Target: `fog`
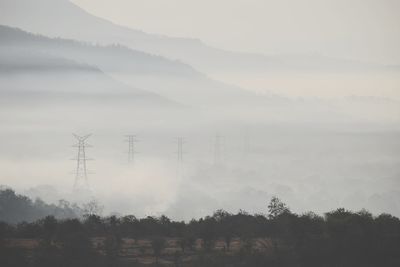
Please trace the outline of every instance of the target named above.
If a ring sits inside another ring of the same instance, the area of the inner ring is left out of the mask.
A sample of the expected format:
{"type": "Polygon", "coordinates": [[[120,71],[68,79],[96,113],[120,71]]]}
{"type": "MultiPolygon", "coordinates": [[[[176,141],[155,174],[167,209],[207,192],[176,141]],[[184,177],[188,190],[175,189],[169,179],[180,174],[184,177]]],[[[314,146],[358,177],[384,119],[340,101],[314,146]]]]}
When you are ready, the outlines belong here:
{"type": "Polygon", "coordinates": [[[318,53],[330,56],[377,62],[388,64],[398,64],[400,59],[398,48],[400,40],[399,19],[398,14],[400,7],[398,1],[392,0],[283,0],[279,1],[267,0],[221,0],[217,1],[207,0],[200,1],[192,0],[171,0],[167,1],[157,0],[74,0],[73,2],[94,14],[108,19],[122,25],[164,35],[197,38],[202,40],[211,45],[229,50],[247,51],[268,54],[293,54],[318,53]]]}
{"type": "Polygon", "coordinates": [[[252,213],[266,213],[268,200],[274,195],[280,196],[295,212],[314,211],[320,213],[343,206],[353,210],[367,209],[374,213],[386,212],[399,216],[400,134],[400,72],[398,67],[364,61],[315,54],[309,55],[254,54],[232,52],[214,48],[198,41],[154,35],[122,27],[87,13],[65,0],[51,1],[0,1],[9,13],[0,20],[0,69],[0,184],[9,186],[33,198],[39,197],[52,204],[62,199],[80,203],[95,199],[104,206],[104,214],[119,213],[140,216],[165,214],[175,219],[189,219],[206,215],[220,208],[235,212],[242,209],[252,213]],[[77,147],[73,133],[80,135],[93,134],[87,141],[92,147],[86,149],[87,157],[95,160],[87,162],[90,191],[73,191],[75,175],[77,147]],[[134,162],[128,162],[127,134],[135,134],[138,140],[134,162]],[[184,138],[181,162],[178,157],[177,137],[184,138]],[[59,15],[59,28],[55,27],[55,14],[59,15]],[[29,16],[13,15],[17,10],[24,14],[31,12],[29,16]]]}

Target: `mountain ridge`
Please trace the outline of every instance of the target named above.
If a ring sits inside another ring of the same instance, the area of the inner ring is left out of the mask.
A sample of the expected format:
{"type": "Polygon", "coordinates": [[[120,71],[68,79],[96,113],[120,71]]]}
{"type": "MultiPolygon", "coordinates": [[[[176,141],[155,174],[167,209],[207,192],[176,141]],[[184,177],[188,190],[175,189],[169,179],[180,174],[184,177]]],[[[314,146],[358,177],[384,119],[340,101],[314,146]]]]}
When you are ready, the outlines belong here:
{"type": "MultiPolygon", "coordinates": [[[[248,105],[248,101],[252,103],[265,104],[266,102],[254,94],[243,89],[213,80],[189,66],[180,62],[169,60],[158,56],[150,55],[121,46],[104,46],[81,43],[80,41],[57,38],[51,38],[41,35],[29,33],[20,29],[7,26],[0,26],[0,55],[8,66],[16,70],[13,66],[18,65],[20,70],[28,68],[32,69],[35,64],[40,69],[45,69],[43,64],[51,62],[50,57],[69,59],[82,65],[93,66],[117,80],[129,85],[134,88],[143,88],[148,91],[185,105],[202,107],[211,105],[220,106],[225,102],[240,105],[248,105]],[[21,59],[20,54],[31,52],[27,57],[21,59]],[[13,56],[8,53],[14,51],[13,56]],[[18,63],[18,59],[23,61],[18,63]]],[[[54,73],[58,65],[50,64],[46,69],[54,73]]],[[[7,66],[3,64],[2,71],[7,70],[7,66]]]]}
{"type": "Polygon", "coordinates": [[[148,71],[155,70],[161,65],[161,69],[157,71],[170,74],[183,75],[203,75],[190,66],[179,61],[173,61],[166,58],[131,49],[121,45],[109,45],[105,46],[101,45],[95,45],[71,39],[57,38],[51,38],[41,34],[34,34],[15,27],[11,27],[6,25],[0,25],[0,45],[14,47],[34,47],[40,50],[46,50],[46,52],[63,49],[64,51],[69,52],[73,49],[79,49],[84,51],[79,55],[73,55],[71,56],[85,58],[86,54],[91,53],[95,49],[99,55],[111,52],[113,56],[122,54],[121,59],[131,58],[131,64],[135,63],[135,59],[146,61],[145,65],[141,64],[140,68],[148,67],[148,71]]]}
{"type": "Polygon", "coordinates": [[[59,37],[84,41],[91,43],[99,43],[107,45],[118,43],[140,51],[165,57],[174,60],[180,60],[207,74],[229,71],[269,71],[276,68],[281,69],[299,69],[299,67],[330,71],[377,68],[383,67],[379,65],[355,61],[338,59],[332,60],[328,57],[312,55],[318,59],[318,64],[305,65],[294,57],[290,60],[281,56],[267,56],[262,54],[228,51],[209,46],[198,39],[192,39],[145,33],[145,32],[116,24],[108,20],[96,16],[67,0],[50,1],[46,0],[31,1],[23,0],[1,0],[0,17],[0,23],[18,27],[31,32],[43,34],[50,37],[59,37]],[[52,28],[56,22],[58,28],[52,28]],[[39,8],[40,5],[47,8],[39,8]]]}

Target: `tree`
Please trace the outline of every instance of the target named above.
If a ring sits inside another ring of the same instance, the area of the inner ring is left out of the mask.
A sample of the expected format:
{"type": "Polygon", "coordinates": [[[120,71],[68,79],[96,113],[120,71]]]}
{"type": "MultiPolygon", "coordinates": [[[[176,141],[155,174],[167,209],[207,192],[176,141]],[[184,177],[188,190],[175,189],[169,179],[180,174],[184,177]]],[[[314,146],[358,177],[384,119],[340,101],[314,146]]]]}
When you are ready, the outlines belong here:
{"type": "Polygon", "coordinates": [[[281,201],[278,197],[274,196],[273,196],[268,206],[269,216],[267,216],[271,219],[273,219],[285,213],[290,213],[290,209],[286,206],[286,204],[281,201]]]}
{"type": "Polygon", "coordinates": [[[181,264],[181,256],[182,256],[179,251],[175,251],[174,256],[174,263],[175,267],[179,267],[181,264]]]}
{"type": "Polygon", "coordinates": [[[118,236],[113,233],[109,233],[105,238],[104,244],[104,248],[106,259],[107,266],[111,267],[115,266],[118,261],[119,253],[121,246],[121,241],[122,241],[118,236]]]}
{"type": "Polygon", "coordinates": [[[48,216],[43,219],[39,222],[42,224],[43,230],[43,235],[42,237],[45,242],[49,243],[49,244],[53,242],[57,229],[58,225],[58,221],[52,216],[48,216]]]}
{"type": "Polygon", "coordinates": [[[69,266],[79,267],[82,266],[97,266],[93,264],[97,258],[96,252],[93,248],[92,243],[90,237],[88,233],[84,227],[78,219],[70,219],[62,222],[59,227],[58,236],[58,243],[59,241],[63,262],[69,266]]]}
{"type": "Polygon", "coordinates": [[[187,239],[185,237],[181,237],[177,242],[181,249],[183,254],[185,253],[185,250],[188,245],[187,244],[187,239]]]}
{"type": "Polygon", "coordinates": [[[219,233],[224,239],[227,251],[231,250],[230,249],[231,241],[233,237],[235,231],[232,222],[232,214],[228,213],[227,211],[221,210],[216,210],[218,211],[214,212],[213,217],[219,225],[218,230],[219,233]]]}
{"type": "Polygon", "coordinates": [[[199,234],[203,242],[203,248],[208,252],[212,250],[214,248],[215,244],[215,240],[217,239],[216,222],[214,218],[212,217],[207,217],[203,220],[200,220],[200,225],[199,234]]]}
{"type": "Polygon", "coordinates": [[[181,249],[183,254],[185,253],[186,248],[191,249],[189,250],[194,250],[194,246],[195,246],[196,239],[194,235],[190,233],[184,233],[184,235],[179,238],[178,241],[178,245],[179,245],[181,249]]]}
{"type": "Polygon", "coordinates": [[[95,200],[91,200],[91,201],[83,205],[83,210],[85,218],[86,216],[97,215],[101,215],[101,214],[103,210],[103,206],[102,206],[95,200]]]}
{"type": "Polygon", "coordinates": [[[161,255],[162,251],[164,248],[166,244],[166,240],[162,237],[153,237],[151,241],[151,243],[155,257],[156,257],[156,263],[158,266],[159,258],[161,255]]]}

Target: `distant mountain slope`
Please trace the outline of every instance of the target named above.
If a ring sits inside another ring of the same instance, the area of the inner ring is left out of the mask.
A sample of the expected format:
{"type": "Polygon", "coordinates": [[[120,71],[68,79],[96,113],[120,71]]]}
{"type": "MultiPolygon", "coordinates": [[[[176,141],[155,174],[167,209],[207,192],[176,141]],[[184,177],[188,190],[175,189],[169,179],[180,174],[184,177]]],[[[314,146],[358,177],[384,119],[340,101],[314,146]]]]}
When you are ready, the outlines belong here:
{"type": "MultiPolygon", "coordinates": [[[[210,116],[214,119],[222,118],[254,120],[261,119],[296,120],[316,120],[320,116],[324,120],[340,120],[350,118],[342,111],[349,110],[348,114],[353,114],[352,108],[361,106],[353,100],[338,104],[319,100],[292,100],[274,95],[257,95],[234,86],[215,81],[196,71],[187,65],[118,46],[97,46],[64,39],[54,39],[32,34],[16,29],[0,25],[0,83],[1,105],[24,105],[29,104],[52,105],[61,105],[68,109],[73,105],[81,103],[89,106],[104,107],[133,110],[140,107],[157,112],[165,107],[182,107],[175,103],[201,108],[196,110],[210,116]]],[[[381,103],[373,106],[373,113],[376,117],[379,111],[384,116],[388,108],[394,120],[398,114],[396,104],[381,103]]],[[[363,110],[371,110],[371,102],[361,105],[363,110]]],[[[369,112],[367,118],[371,118],[369,112]]]]}
{"type": "Polygon", "coordinates": [[[0,102],[3,107],[8,106],[38,104],[46,106],[49,105],[62,105],[68,103],[94,103],[101,106],[103,104],[109,105],[122,104],[132,107],[160,108],[169,107],[181,107],[177,103],[162,97],[154,93],[128,86],[115,80],[107,75],[99,69],[90,65],[76,62],[70,59],[59,57],[32,49],[17,47],[5,46],[0,42],[0,102]]]}
{"type": "MultiPolygon", "coordinates": [[[[24,64],[19,64],[20,67],[29,68],[33,64],[38,64],[43,69],[43,56],[48,62],[50,57],[62,58],[77,62],[83,66],[96,66],[102,71],[137,88],[144,88],[158,94],[187,105],[201,106],[217,106],[232,105],[251,106],[255,104],[263,105],[268,102],[254,94],[237,87],[225,84],[209,79],[205,75],[182,63],[136,51],[120,46],[101,46],[62,39],[52,39],[44,36],[31,34],[18,29],[0,25],[0,51],[7,60],[7,64],[11,68],[21,60],[20,54],[30,53],[29,58],[25,58],[24,64]],[[8,52],[17,50],[22,52],[17,52],[11,57],[8,52]]],[[[55,69],[59,68],[57,64],[51,64],[55,69]]],[[[2,66],[3,72],[8,66],[2,66]]]]}
{"type": "Polygon", "coordinates": [[[68,38],[94,43],[111,44],[119,43],[141,51],[187,62],[201,71],[211,74],[223,72],[240,71],[252,72],[279,69],[295,69],[334,70],[375,68],[379,66],[350,61],[333,59],[315,55],[302,57],[294,56],[275,56],[269,57],[257,54],[231,52],[218,49],[208,46],[196,39],[174,38],[146,33],[116,25],[106,20],[92,15],[67,0],[0,0],[0,23],[12,26],[16,26],[31,32],[44,34],[48,36],[68,38]]]}
{"type": "Polygon", "coordinates": [[[46,72],[56,72],[60,73],[65,72],[72,72],[93,73],[100,72],[100,69],[84,64],[80,64],[76,62],[62,58],[53,57],[43,53],[33,53],[29,51],[24,50],[15,48],[9,48],[5,49],[0,44],[0,74],[23,74],[30,73],[30,74],[46,72]]]}
{"type": "Polygon", "coordinates": [[[78,42],[77,41],[57,38],[49,38],[42,35],[36,35],[23,31],[19,29],[0,25],[0,46],[7,47],[27,49],[33,49],[37,51],[58,56],[62,55],[65,58],[69,58],[81,62],[97,66],[105,71],[116,72],[125,72],[147,74],[174,75],[183,76],[195,76],[202,75],[189,66],[178,61],[174,61],[158,56],[156,56],[133,50],[127,48],[119,45],[101,46],[78,42]]]}
{"type": "Polygon", "coordinates": [[[152,93],[130,87],[120,83],[110,78],[98,71],[86,72],[73,70],[70,67],[68,72],[59,72],[55,71],[49,72],[43,69],[38,72],[21,72],[21,69],[11,75],[9,72],[5,75],[0,71],[0,104],[4,112],[7,107],[24,108],[37,106],[42,108],[49,107],[71,109],[84,106],[86,110],[96,110],[116,108],[121,108],[125,107],[131,111],[138,110],[153,110],[156,112],[161,110],[181,108],[183,106],[153,93],[152,93]]]}

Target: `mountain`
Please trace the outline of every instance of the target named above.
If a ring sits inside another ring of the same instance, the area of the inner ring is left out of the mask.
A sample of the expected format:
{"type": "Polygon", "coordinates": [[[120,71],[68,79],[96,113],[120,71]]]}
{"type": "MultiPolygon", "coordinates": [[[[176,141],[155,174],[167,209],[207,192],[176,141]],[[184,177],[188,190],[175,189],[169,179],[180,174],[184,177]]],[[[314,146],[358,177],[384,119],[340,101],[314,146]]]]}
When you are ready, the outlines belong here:
{"type": "Polygon", "coordinates": [[[23,31],[19,29],[0,25],[0,46],[25,49],[32,49],[54,55],[62,55],[66,58],[70,58],[78,61],[93,64],[108,72],[125,72],[145,74],[173,75],[184,76],[191,76],[202,75],[189,66],[177,61],[169,60],[165,58],[126,48],[120,45],[101,46],[97,45],[93,45],[72,40],[56,38],[50,38],[40,35],[36,35],[23,31]]]}
{"type": "MultiPolygon", "coordinates": [[[[40,35],[35,35],[18,29],[0,25],[0,52],[3,51],[3,71],[15,68],[15,63],[21,68],[30,68],[36,71],[44,68],[43,64],[49,63],[49,69],[58,70],[60,66],[51,62],[53,58],[63,58],[82,65],[79,66],[94,66],[111,77],[124,82],[136,88],[143,88],[178,102],[199,107],[230,105],[263,105],[267,103],[258,96],[240,88],[218,82],[211,79],[187,65],[179,62],[133,50],[119,45],[101,46],[76,41],[57,38],[50,38],[40,35]],[[24,64],[18,63],[21,59],[21,55],[29,53],[29,59],[25,56],[24,64]],[[36,70],[31,66],[36,63],[36,70]],[[15,51],[12,57],[10,51],[15,51]]],[[[67,62],[58,62],[63,66],[67,66],[67,62]]],[[[74,63],[75,68],[79,67],[74,63]]]]}
{"type": "MultiPolygon", "coordinates": [[[[277,71],[282,71],[284,80],[290,80],[285,71],[293,69],[296,74],[299,69],[313,72],[328,71],[354,71],[375,69],[395,71],[391,68],[384,68],[375,65],[324,57],[316,55],[302,56],[278,56],[268,57],[263,55],[231,52],[212,48],[197,40],[176,38],[149,34],[116,25],[106,20],[93,16],[67,0],[0,0],[0,23],[18,27],[31,32],[43,34],[53,38],[25,33],[25,38],[21,32],[7,33],[6,29],[0,39],[6,47],[20,48],[25,51],[30,50],[34,54],[44,54],[73,61],[84,66],[93,66],[113,79],[121,81],[131,87],[144,89],[153,93],[183,104],[207,109],[211,107],[219,109],[219,114],[225,113],[237,118],[250,110],[252,116],[263,117],[267,114],[275,118],[285,114],[290,117],[295,117],[307,110],[305,117],[309,118],[322,113],[315,110],[323,109],[332,114],[331,107],[317,103],[317,108],[305,105],[300,101],[293,101],[274,95],[257,95],[241,88],[213,80],[209,77],[219,77],[215,73],[225,72],[254,73],[260,72],[262,76],[277,71]],[[300,107],[300,111],[291,109],[294,103],[300,107]],[[74,41],[60,38],[76,39],[74,41]],[[227,106],[232,111],[226,111],[227,106]]],[[[271,84],[261,85],[262,87],[280,93],[271,84]]],[[[335,110],[333,116],[348,117],[339,110],[335,110]]],[[[320,88],[320,95],[324,95],[325,88],[320,88]]]]}
{"type": "MultiPolygon", "coordinates": [[[[45,105],[64,104],[68,102],[80,103],[78,102],[111,104],[116,100],[120,103],[150,108],[159,107],[180,107],[177,103],[160,96],[154,93],[124,84],[114,79],[92,64],[76,60],[75,57],[68,56],[65,50],[59,50],[56,54],[56,48],[52,51],[45,46],[46,41],[53,43],[44,37],[34,36],[16,29],[0,26],[0,92],[2,105],[17,105],[36,104],[45,105]]],[[[55,44],[61,44],[62,40],[56,40],[55,44]]]]}
{"type": "Polygon", "coordinates": [[[234,86],[213,80],[184,63],[175,61],[116,45],[104,46],[57,38],[50,38],[40,35],[35,35],[15,28],[0,25],[0,91],[2,105],[21,105],[30,104],[51,105],[58,104],[68,109],[71,104],[99,108],[106,106],[134,110],[140,108],[157,111],[172,107],[183,107],[177,103],[196,108],[198,119],[211,118],[218,120],[222,118],[236,120],[240,118],[248,120],[268,119],[279,120],[305,120],[321,118],[335,121],[349,118],[348,114],[354,114],[354,106],[368,111],[365,117],[361,111],[357,111],[357,117],[370,118],[377,116],[377,111],[370,115],[370,110],[380,110],[383,117],[389,113],[394,115],[390,118],[395,119],[398,113],[397,103],[365,103],[353,103],[354,99],[334,104],[330,102],[313,99],[304,100],[289,99],[270,94],[258,95],[234,86]]]}
{"type": "Polygon", "coordinates": [[[327,58],[319,55],[297,56],[266,56],[258,54],[232,52],[211,47],[196,39],[178,38],[173,38],[165,36],[150,34],[120,26],[101,18],[92,15],[67,0],[0,0],[0,23],[21,28],[30,32],[38,33],[53,37],[59,37],[79,40],[87,42],[104,44],[108,45],[118,43],[140,51],[163,56],[168,58],[185,62],[201,71],[212,75],[220,73],[237,71],[252,72],[258,71],[260,72],[283,69],[328,70],[354,70],[374,68],[379,66],[352,61],[327,58]]]}
{"type": "Polygon", "coordinates": [[[119,104],[119,106],[124,105],[134,108],[158,109],[169,108],[176,108],[182,106],[175,102],[160,96],[154,93],[128,86],[115,80],[96,68],[71,61],[42,54],[34,54],[17,50],[9,50],[6,56],[0,48],[0,101],[3,108],[7,106],[25,106],[38,105],[42,107],[47,106],[84,105],[102,107],[119,104]]]}

